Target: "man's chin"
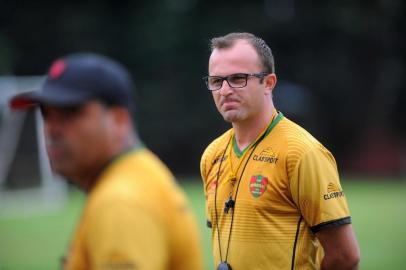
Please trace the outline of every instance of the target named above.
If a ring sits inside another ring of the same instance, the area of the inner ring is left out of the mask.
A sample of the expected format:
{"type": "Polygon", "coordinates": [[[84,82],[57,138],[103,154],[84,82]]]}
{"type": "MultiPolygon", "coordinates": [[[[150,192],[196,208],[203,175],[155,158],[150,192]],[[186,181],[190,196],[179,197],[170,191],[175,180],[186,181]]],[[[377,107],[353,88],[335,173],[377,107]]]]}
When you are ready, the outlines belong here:
{"type": "Polygon", "coordinates": [[[76,177],[71,173],[61,170],[55,170],[53,171],[64,179],[67,183],[72,184],[76,186],[80,187],[79,183],[78,182],[77,177],[76,177]]]}
{"type": "Polygon", "coordinates": [[[235,112],[229,111],[231,112],[227,112],[222,114],[223,118],[226,122],[232,123],[240,121],[240,116],[235,112]]]}
{"type": "Polygon", "coordinates": [[[59,164],[55,162],[51,162],[51,167],[53,172],[61,176],[66,179],[72,179],[72,170],[71,170],[65,166],[61,165],[63,164],[59,164]]]}

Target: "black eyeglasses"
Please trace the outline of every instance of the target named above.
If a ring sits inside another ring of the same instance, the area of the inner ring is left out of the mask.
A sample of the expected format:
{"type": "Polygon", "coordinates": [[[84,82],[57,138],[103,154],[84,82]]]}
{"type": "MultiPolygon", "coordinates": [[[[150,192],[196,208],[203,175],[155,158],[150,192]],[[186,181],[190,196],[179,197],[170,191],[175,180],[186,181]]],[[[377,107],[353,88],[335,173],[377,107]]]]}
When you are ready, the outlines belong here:
{"type": "Polygon", "coordinates": [[[238,73],[229,75],[225,77],[219,76],[207,76],[203,78],[206,84],[207,88],[211,91],[215,91],[221,89],[222,86],[224,81],[227,81],[228,85],[232,88],[242,88],[246,86],[247,85],[248,77],[253,76],[261,79],[268,75],[270,73],[262,72],[260,73],[253,73],[249,74],[245,73],[238,73]]]}

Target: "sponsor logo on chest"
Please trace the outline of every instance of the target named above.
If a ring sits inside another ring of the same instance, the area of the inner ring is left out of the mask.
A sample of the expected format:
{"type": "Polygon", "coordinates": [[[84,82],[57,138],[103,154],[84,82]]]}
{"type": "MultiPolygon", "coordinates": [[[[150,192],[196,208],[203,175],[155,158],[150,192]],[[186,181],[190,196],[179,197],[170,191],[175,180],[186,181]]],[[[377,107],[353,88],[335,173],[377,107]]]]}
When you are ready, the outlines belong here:
{"type": "Polygon", "coordinates": [[[255,161],[268,163],[272,164],[276,164],[278,160],[278,158],[274,152],[273,151],[271,147],[267,147],[269,148],[266,148],[257,155],[258,154],[253,155],[253,158],[251,158],[255,161]]]}

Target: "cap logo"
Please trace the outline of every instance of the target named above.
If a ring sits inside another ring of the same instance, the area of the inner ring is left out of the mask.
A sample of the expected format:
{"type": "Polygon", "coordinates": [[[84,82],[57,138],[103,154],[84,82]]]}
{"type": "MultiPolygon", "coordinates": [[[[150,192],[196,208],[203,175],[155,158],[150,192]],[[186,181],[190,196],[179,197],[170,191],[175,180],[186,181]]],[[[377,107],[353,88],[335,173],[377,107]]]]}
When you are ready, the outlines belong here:
{"type": "Polygon", "coordinates": [[[56,79],[56,78],[60,77],[65,70],[65,63],[64,61],[60,59],[61,60],[56,60],[52,65],[49,71],[49,75],[52,79],[56,79]]]}

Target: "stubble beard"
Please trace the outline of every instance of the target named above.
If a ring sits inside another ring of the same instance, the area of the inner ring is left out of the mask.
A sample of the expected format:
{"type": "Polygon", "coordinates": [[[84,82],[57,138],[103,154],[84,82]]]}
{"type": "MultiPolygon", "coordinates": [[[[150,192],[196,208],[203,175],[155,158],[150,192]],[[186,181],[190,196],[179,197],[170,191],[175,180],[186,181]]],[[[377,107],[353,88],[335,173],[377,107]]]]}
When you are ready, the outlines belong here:
{"type": "Polygon", "coordinates": [[[231,111],[222,112],[223,119],[227,122],[232,123],[238,122],[244,119],[243,114],[243,113],[238,110],[229,110],[231,111]]]}

